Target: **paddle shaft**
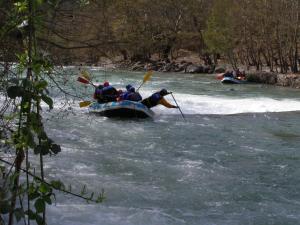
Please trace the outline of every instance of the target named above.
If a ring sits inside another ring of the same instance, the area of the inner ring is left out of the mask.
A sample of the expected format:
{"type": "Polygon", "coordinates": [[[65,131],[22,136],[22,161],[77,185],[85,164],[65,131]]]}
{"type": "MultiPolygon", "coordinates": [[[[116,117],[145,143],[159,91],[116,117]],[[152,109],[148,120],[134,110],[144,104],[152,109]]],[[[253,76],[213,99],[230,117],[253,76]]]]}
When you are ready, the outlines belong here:
{"type": "Polygon", "coordinates": [[[90,84],[96,88],[97,88],[96,84],[95,86],[90,80],[89,83],[90,84]]]}
{"type": "Polygon", "coordinates": [[[143,82],[141,84],[137,89],[136,92],[138,92],[138,91],[142,86],[142,85],[148,81],[152,75],[153,73],[153,71],[149,70],[151,71],[146,72],[146,74],[144,76],[143,82]]]}
{"type": "Polygon", "coordinates": [[[184,115],[176,100],[175,97],[174,97],[172,92],[171,91],[171,95],[173,99],[181,114],[184,120],[186,120],[184,115]]]}
{"type": "Polygon", "coordinates": [[[138,91],[142,86],[145,82],[142,82],[140,86],[137,88],[136,92],[138,92],[138,91]]]}

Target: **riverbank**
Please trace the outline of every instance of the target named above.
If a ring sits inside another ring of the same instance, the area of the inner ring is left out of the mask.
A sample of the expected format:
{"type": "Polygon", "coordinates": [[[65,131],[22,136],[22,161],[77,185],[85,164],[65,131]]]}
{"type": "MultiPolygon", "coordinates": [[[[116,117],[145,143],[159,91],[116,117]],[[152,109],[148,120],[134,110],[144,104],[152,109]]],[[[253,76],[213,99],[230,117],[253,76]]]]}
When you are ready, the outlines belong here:
{"type": "Polygon", "coordinates": [[[120,69],[124,69],[132,71],[138,71],[151,70],[161,72],[179,72],[188,73],[211,74],[215,73],[216,70],[220,72],[225,72],[225,70],[223,67],[221,70],[215,67],[216,66],[202,65],[191,61],[181,60],[171,61],[168,59],[164,59],[166,60],[156,60],[140,61],[134,62],[128,61],[124,61],[116,64],[116,67],[120,69]]]}
{"type": "MultiPolygon", "coordinates": [[[[212,76],[216,76],[216,74],[223,73],[227,70],[232,70],[232,66],[225,62],[219,61],[217,66],[204,65],[203,61],[197,55],[190,52],[181,52],[181,56],[173,60],[166,59],[161,61],[158,57],[152,57],[152,60],[142,61],[132,61],[128,60],[126,61],[119,59],[121,58],[115,59],[102,58],[102,63],[97,64],[107,70],[117,70],[138,71],[142,71],[151,70],[159,72],[172,73],[177,73],[205,74],[211,74],[212,76]]],[[[283,74],[279,73],[262,71],[258,71],[257,72],[255,68],[251,68],[245,72],[247,80],[251,82],[272,85],[295,88],[300,88],[300,74],[283,74]]],[[[240,66],[241,71],[247,68],[244,66],[240,66]]]]}
{"type": "Polygon", "coordinates": [[[296,88],[300,88],[300,74],[280,74],[272,72],[266,72],[259,71],[255,72],[248,72],[246,76],[248,81],[253,82],[266,84],[273,85],[288,87],[296,88]]]}
{"type": "MultiPolygon", "coordinates": [[[[157,61],[149,61],[145,62],[141,61],[135,62],[125,61],[115,64],[117,69],[123,69],[131,71],[145,71],[146,69],[150,70],[149,69],[160,72],[176,72],[198,74],[216,74],[225,72],[227,69],[231,69],[230,66],[222,65],[224,66],[210,66],[198,64],[191,62],[183,60],[181,61],[159,60],[157,61]]],[[[296,88],[300,88],[300,74],[282,74],[273,72],[257,71],[250,70],[246,72],[246,77],[249,82],[252,82],[265,84],[296,88]]]]}

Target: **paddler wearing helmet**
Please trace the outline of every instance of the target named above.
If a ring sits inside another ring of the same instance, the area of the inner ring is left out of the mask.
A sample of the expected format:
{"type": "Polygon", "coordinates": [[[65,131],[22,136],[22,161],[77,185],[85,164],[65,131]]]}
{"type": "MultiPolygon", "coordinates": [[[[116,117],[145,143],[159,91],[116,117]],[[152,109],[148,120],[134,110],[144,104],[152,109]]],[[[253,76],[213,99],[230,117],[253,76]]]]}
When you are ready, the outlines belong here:
{"type": "Polygon", "coordinates": [[[127,91],[123,93],[119,96],[118,101],[129,100],[129,101],[133,101],[137,102],[142,100],[142,96],[138,93],[140,92],[136,92],[134,87],[130,84],[129,83],[126,87],[126,89],[127,91]]]}
{"type": "Polygon", "coordinates": [[[169,94],[170,94],[166,89],[162,89],[158,92],[156,92],[149,97],[141,101],[143,102],[140,102],[149,108],[151,108],[160,104],[168,108],[178,108],[178,107],[171,104],[163,97],[165,96],[169,94]]]}

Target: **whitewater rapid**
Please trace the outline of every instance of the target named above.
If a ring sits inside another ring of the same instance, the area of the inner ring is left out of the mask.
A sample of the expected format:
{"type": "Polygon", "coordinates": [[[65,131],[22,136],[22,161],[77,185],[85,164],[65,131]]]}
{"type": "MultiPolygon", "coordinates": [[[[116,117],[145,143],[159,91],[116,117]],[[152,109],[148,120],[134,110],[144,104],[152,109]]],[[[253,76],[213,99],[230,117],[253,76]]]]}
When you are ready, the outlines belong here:
{"type": "MultiPolygon", "coordinates": [[[[226,115],[230,114],[251,113],[277,112],[300,111],[300,100],[288,99],[277,99],[264,97],[248,98],[234,98],[228,97],[199,95],[179,94],[173,94],[178,104],[181,108],[184,114],[205,114],[226,115]]],[[[160,106],[153,110],[160,114],[179,114],[178,110],[171,110],[160,106]]],[[[167,97],[168,101],[172,103],[172,97],[167,97]]]]}
{"type": "MultiPolygon", "coordinates": [[[[264,97],[242,98],[237,98],[217,96],[197,95],[174,93],[174,96],[183,113],[189,115],[226,115],[246,113],[256,113],[277,112],[281,112],[300,111],[300,100],[296,99],[280,99],[264,97]]],[[[151,109],[158,115],[171,114],[180,114],[180,111],[177,109],[168,109],[163,106],[159,105],[151,109]]],[[[88,107],[84,108],[80,108],[79,105],[80,100],[76,100],[68,103],[73,109],[79,113],[81,112],[83,113],[88,112],[88,107]]],[[[64,103],[64,99],[58,98],[56,100],[55,108],[61,107],[64,103]]],[[[176,105],[173,98],[170,95],[165,97],[169,103],[176,105]]],[[[143,92],[144,96],[148,96],[152,93],[150,92],[143,92]]]]}

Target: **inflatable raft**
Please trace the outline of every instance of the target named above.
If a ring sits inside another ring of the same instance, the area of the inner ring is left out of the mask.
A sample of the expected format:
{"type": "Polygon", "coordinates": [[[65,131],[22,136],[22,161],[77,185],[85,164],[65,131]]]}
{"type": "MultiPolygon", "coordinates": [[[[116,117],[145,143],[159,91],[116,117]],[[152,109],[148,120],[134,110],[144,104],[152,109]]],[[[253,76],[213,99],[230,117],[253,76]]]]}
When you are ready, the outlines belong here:
{"type": "Polygon", "coordinates": [[[222,83],[227,84],[243,84],[248,82],[244,80],[240,80],[230,77],[224,77],[221,81],[222,83]]]}
{"type": "Polygon", "coordinates": [[[147,117],[153,118],[154,114],[154,112],[140,102],[126,101],[121,101],[119,102],[115,102],[103,103],[101,104],[96,102],[92,103],[89,107],[89,112],[98,114],[102,116],[109,117],[130,118],[149,118],[147,117]]]}

